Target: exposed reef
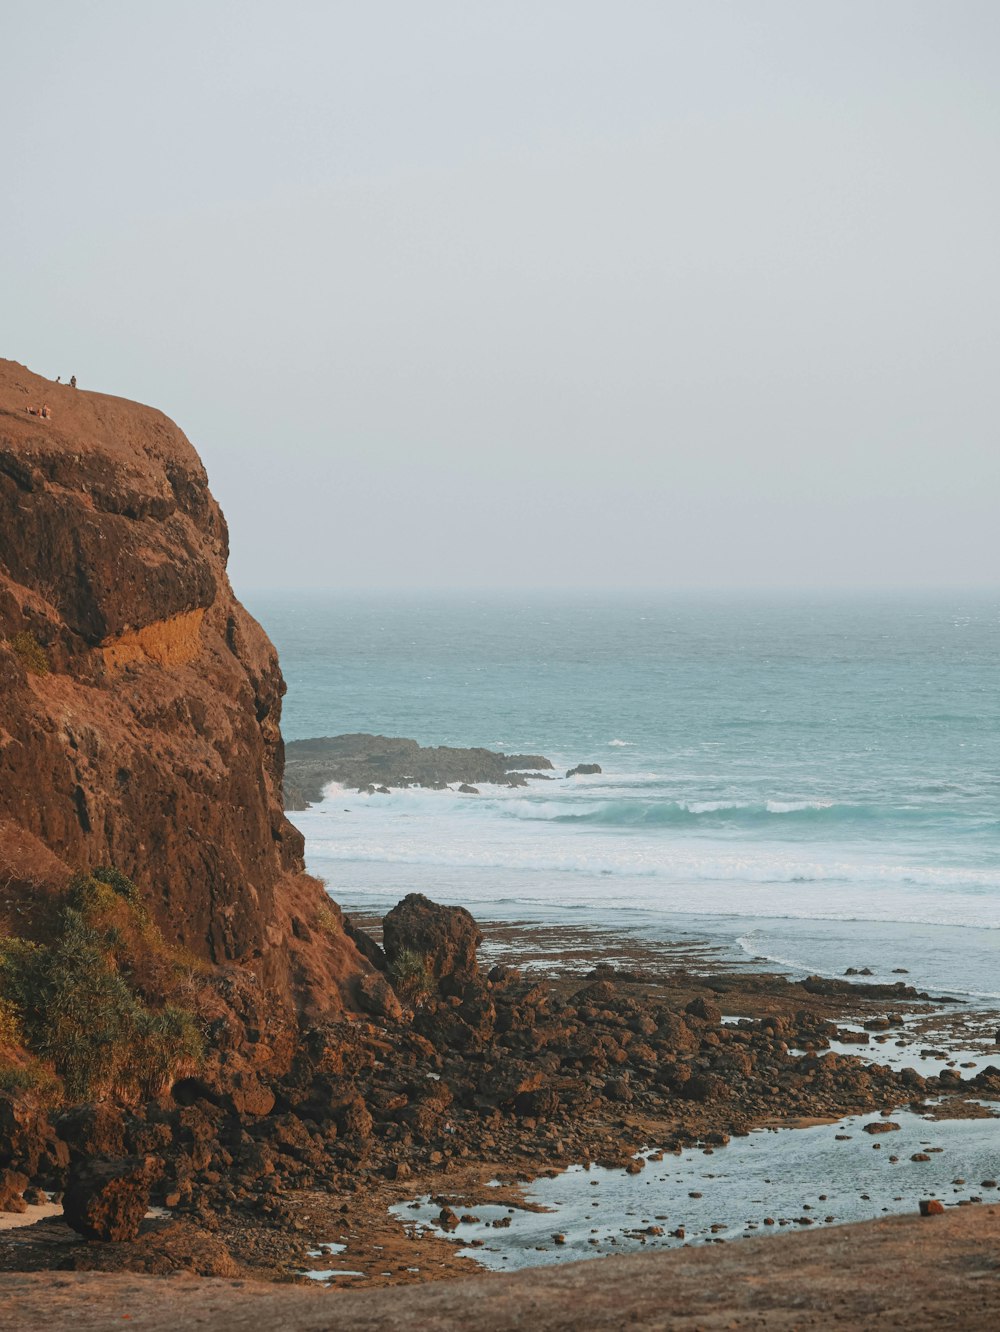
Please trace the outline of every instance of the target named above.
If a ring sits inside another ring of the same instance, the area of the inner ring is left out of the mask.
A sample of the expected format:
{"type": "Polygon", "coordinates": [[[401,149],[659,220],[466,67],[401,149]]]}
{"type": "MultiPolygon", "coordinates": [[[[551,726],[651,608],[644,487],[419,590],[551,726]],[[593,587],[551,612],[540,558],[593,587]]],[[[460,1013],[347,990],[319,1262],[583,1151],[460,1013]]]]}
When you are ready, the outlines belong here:
{"type": "Polygon", "coordinates": [[[298,810],[321,800],[324,787],[333,781],[363,791],[419,786],[440,789],[457,782],[466,788],[464,794],[476,794],[475,784],[525,786],[531,777],[545,776],[554,766],[545,756],[524,754],[508,755],[483,748],[424,747],[411,739],[365,734],[347,734],[338,736],[290,741],[285,747],[285,809],[298,810]]]}

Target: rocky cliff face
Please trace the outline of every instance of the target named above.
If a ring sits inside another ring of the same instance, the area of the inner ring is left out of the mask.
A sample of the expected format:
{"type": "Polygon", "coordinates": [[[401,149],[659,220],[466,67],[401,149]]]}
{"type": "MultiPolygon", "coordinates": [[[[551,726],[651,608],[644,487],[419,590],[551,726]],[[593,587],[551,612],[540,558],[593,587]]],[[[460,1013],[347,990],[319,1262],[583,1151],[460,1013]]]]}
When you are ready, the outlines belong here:
{"type": "Polygon", "coordinates": [[[282,998],[314,1009],[335,1008],[363,965],[349,940],[329,925],[329,908],[320,886],[303,874],[302,839],[281,812],[283,753],[279,724],[283,683],[274,649],[263,631],[238,602],[227,579],[228,532],[199,458],[180,430],[160,412],[121,399],[53,384],[11,361],[0,361],[0,928],[22,935],[41,929],[45,898],[79,869],[113,864],[137,883],[165,937],[213,964],[243,963],[282,998]]]}

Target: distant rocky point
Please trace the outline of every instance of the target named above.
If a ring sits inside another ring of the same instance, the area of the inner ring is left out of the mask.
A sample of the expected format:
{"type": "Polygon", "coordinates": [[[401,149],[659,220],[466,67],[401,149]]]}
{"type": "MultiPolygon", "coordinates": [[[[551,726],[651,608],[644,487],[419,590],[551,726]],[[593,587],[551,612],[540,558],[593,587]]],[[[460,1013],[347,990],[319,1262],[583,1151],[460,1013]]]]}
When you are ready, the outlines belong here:
{"type": "Polygon", "coordinates": [[[457,782],[465,794],[478,794],[477,783],[524,786],[528,780],[554,768],[552,762],[542,755],[508,755],[481,748],[424,747],[412,739],[366,734],[351,734],[287,742],[285,749],[284,797],[286,810],[301,810],[320,800],[326,784],[336,781],[359,791],[375,791],[414,786],[442,789],[457,782]]]}

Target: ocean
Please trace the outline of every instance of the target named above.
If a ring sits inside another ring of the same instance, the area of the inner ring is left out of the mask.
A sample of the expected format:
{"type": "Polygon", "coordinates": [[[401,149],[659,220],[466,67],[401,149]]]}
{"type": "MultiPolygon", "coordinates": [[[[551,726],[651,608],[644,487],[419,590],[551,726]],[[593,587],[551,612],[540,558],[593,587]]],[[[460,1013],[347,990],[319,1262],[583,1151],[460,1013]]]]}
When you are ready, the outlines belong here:
{"type": "Polygon", "coordinates": [[[307,839],[307,863],[348,910],[384,910],[408,890],[466,906],[482,919],[562,921],[632,932],[648,941],[706,939],[735,961],[763,958],[794,973],[842,974],[850,966],[921,987],[990,1001],[1000,996],[1000,593],[948,592],[873,595],[574,593],[493,594],[251,593],[244,599],[277,644],[288,687],[282,726],[287,739],[364,730],[442,744],[544,754],[556,765],[555,779],[516,789],[484,787],[479,796],[419,790],[369,796],[331,787],[323,803],[293,817],[307,839]],[[564,772],[579,763],[600,763],[600,775],[566,779],[564,772]]]}

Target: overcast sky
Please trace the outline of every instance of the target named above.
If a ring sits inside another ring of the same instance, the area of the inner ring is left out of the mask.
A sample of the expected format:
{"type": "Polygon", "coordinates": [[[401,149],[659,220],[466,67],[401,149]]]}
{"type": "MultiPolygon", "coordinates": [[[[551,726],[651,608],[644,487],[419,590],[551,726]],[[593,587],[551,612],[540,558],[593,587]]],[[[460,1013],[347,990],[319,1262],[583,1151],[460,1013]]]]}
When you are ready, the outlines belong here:
{"type": "Polygon", "coordinates": [[[599,0],[87,0],[0,0],[4,158],[0,231],[0,352],[42,373],[157,405],[179,422],[201,453],[232,529],[236,586],[719,586],[997,584],[1000,474],[1000,5],[994,0],[599,0]]]}

